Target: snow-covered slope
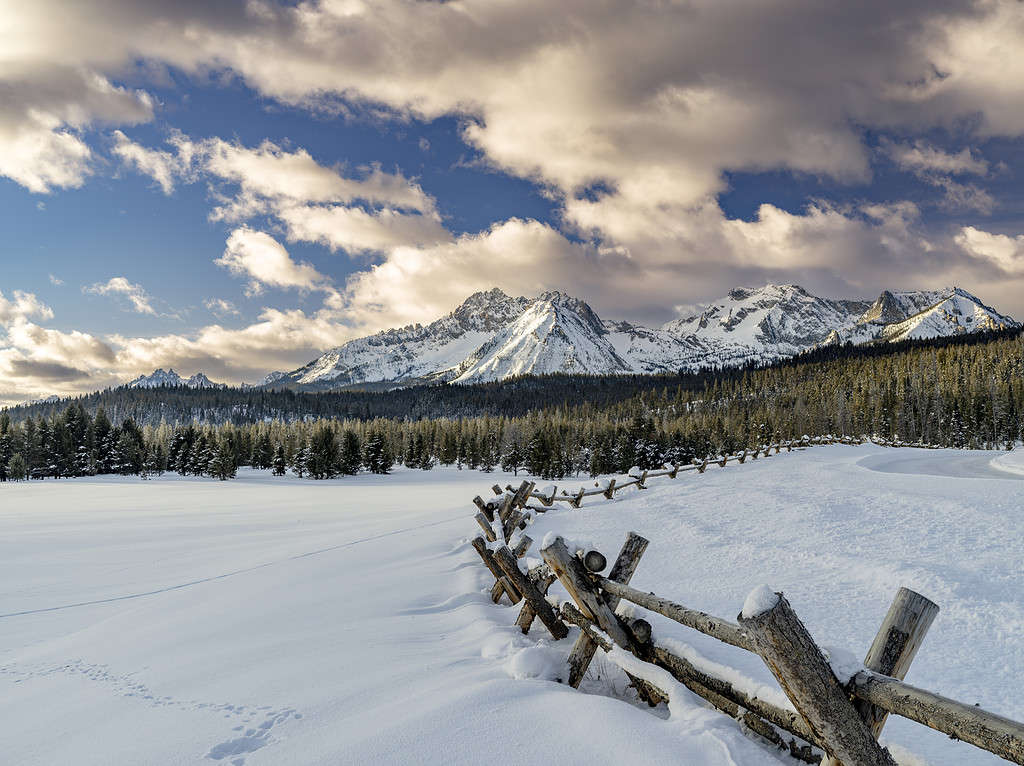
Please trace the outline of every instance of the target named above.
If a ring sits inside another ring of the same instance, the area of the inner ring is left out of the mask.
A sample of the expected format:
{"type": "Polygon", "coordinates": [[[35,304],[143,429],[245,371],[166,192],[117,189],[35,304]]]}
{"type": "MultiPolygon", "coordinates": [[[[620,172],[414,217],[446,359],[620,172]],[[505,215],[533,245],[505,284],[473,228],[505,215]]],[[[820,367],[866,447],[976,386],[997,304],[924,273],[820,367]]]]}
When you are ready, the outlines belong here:
{"type": "Polygon", "coordinates": [[[201,371],[188,378],[183,378],[172,369],[165,370],[161,369],[155,370],[152,374],[140,376],[127,384],[130,388],[151,388],[181,386],[198,389],[203,388],[225,388],[226,384],[213,382],[201,371]]]}
{"type": "Polygon", "coordinates": [[[510,324],[485,343],[455,369],[454,381],[460,383],[487,381],[527,374],[542,374],[559,372],[591,374],[614,374],[632,372],[632,367],[620,357],[608,339],[606,327],[586,303],[560,292],[549,292],[543,294],[510,324]]]}
{"type": "Polygon", "coordinates": [[[742,364],[751,359],[766,361],[789,357],[820,344],[834,332],[850,328],[869,307],[869,301],[820,298],[795,285],[769,285],[759,288],[736,288],[723,298],[701,307],[699,311],[669,322],[662,328],[673,335],[705,340],[711,348],[710,356],[714,363],[724,366],[742,364]]]}
{"type": "Polygon", "coordinates": [[[452,313],[426,326],[418,324],[382,331],[374,335],[354,340],[331,350],[297,370],[283,374],[273,373],[268,384],[278,387],[292,385],[309,389],[322,389],[368,382],[387,381],[408,382],[438,375],[459,365],[482,345],[519,316],[531,302],[525,298],[511,298],[497,288],[472,295],[452,313]]]}
{"type": "Polygon", "coordinates": [[[417,324],[354,340],[329,351],[296,371],[270,373],[261,385],[319,390],[369,383],[404,385],[425,381],[482,382],[529,374],[572,373],[586,374],[657,373],[777,361],[827,343],[861,343],[935,337],[1017,325],[960,288],[912,292],[885,292],[875,301],[820,298],[795,285],[769,285],[758,288],[736,288],[726,296],[657,328],[600,319],[585,302],[561,292],[547,292],[536,298],[510,297],[498,289],[476,293],[449,315],[426,326],[417,324]]]}
{"type": "Polygon", "coordinates": [[[1013,319],[998,312],[970,293],[957,286],[937,291],[898,292],[884,291],[852,327],[838,329],[825,342],[851,342],[857,344],[877,341],[888,342],[951,336],[986,330],[995,330],[1018,326],[1013,319]]]}

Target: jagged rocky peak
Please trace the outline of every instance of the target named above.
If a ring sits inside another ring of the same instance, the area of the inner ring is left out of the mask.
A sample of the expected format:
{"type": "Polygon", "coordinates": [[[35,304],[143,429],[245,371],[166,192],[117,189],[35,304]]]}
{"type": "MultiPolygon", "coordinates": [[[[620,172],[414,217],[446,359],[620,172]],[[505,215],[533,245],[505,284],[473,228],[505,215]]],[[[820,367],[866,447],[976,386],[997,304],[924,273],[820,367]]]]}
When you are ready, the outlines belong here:
{"type": "Polygon", "coordinates": [[[850,326],[869,304],[865,301],[840,301],[814,296],[801,286],[793,284],[769,284],[758,288],[743,287],[733,289],[722,299],[700,306],[700,310],[667,323],[662,329],[672,334],[740,343],[756,351],[765,350],[769,358],[790,355],[824,340],[833,332],[850,326]]]}
{"type": "Polygon", "coordinates": [[[496,287],[489,290],[474,293],[452,312],[451,316],[465,329],[472,330],[493,331],[518,316],[529,303],[528,299],[521,297],[511,297],[496,287]]]}
{"type": "Polygon", "coordinates": [[[821,298],[794,284],[771,284],[760,287],[741,287],[656,329],[627,322],[601,319],[584,300],[560,290],[549,290],[531,298],[510,296],[498,288],[474,293],[453,311],[427,325],[411,325],[347,342],[290,373],[267,376],[264,386],[292,386],[307,390],[328,390],[367,383],[401,386],[430,381],[482,382],[517,375],[556,373],[602,374],[666,372],[773,362],[831,342],[866,343],[947,335],[1018,325],[958,287],[935,291],[886,291],[875,300],[821,298]]]}
{"type": "Polygon", "coordinates": [[[541,292],[534,304],[547,303],[553,306],[573,313],[595,333],[600,335],[606,332],[604,323],[586,302],[559,290],[541,292]]]}
{"type": "Polygon", "coordinates": [[[149,388],[183,386],[191,388],[225,388],[226,384],[214,383],[203,372],[198,372],[187,379],[183,378],[171,368],[167,370],[159,368],[149,375],[142,375],[126,384],[133,388],[149,388]]]}

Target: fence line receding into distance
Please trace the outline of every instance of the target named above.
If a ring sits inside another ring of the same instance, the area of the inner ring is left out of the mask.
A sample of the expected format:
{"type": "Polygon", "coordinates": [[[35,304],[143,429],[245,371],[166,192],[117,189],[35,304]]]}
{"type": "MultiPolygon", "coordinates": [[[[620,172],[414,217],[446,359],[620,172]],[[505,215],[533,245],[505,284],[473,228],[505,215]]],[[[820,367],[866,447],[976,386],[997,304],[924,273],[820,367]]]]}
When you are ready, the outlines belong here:
{"type": "MultiPolygon", "coordinates": [[[[783,594],[769,594],[764,607],[738,616],[736,622],[716,617],[629,585],[649,542],[632,531],[606,574],[608,559],[598,551],[571,550],[561,537],[550,537],[540,553],[544,563],[525,570],[520,563],[534,542],[522,532],[538,513],[545,513],[558,501],[578,510],[587,496],[610,498],[631,485],[643,490],[651,478],[674,478],[689,470],[702,475],[710,464],[722,466],[821,444],[860,444],[864,438],[806,437],[686,465],[633,473],[619,485],[613,478],[588,491],[539,493],[532,482],[523,481],[518,488],[494,486],[492,499],[473,498],[483,535],[471,542],[496,581],[490,594],[496,604],[504,597],[521,608],[516,624],[526,634],[538,619],[556,641],[568,637],[570,623],[581,630],[568,658],[567,683],[578,688],[598,647],[624,669],[638,695],[653,706],[667,699],[672,690],[660,688],[664,671],[703,699],[799,760],[831,766],[893,766],[892,756],[876,741],[889,714],[899,715],[990,752],[1016,764],[1024,764],[1024,724],[904,683],[905,675],[940,607],[907,588],[900,588],[864,660],[864,668],[848,679],[839,679],[783,594]],[[658,643],[650,623],[642,618],[626,619],[615,610],[624,600],[726,643],[759,655],[779,682],[794,709],[762,699],[740,684],[717,677],[658,643]],[[572,599],[556,605],[546,595],[557,579],[572,599]],[[616,659],[623,651],[633,655],[628,662],[616,659]]],[[[874,441],[885,446],[930,448],[934,445],[874,441]]]]}

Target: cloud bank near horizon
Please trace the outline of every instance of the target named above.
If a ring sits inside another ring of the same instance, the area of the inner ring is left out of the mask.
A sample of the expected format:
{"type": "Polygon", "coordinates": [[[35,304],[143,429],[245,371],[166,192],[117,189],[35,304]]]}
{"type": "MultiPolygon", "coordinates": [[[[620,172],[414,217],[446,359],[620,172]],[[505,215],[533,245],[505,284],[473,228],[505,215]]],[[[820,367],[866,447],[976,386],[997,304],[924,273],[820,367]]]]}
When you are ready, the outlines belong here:
{"type": "MultiPolygon", "coordinates": [[[[151,177],[158,200],[194,183],[210,188],[209,221],[226,227],[224,252],[211,254],[210,264],[238,277],[239,292],[267,301],[255,323],[234,320],[234,295],[210,295],[205,302],[217,321],[182,331],[139,337],[52,326],[54,312],[23,291],[0,301],[0,387],[13,399],[92,389],[167,365],[238,381],[299,363],[320,350],[377,329],[436,318],[475,291],[495,286],[520,295],[557,287],[586,298],[603,316],[668,320],[672,307],[722,294],[737,283],[794,282],[829,295],[870,296],[882,287],[926,287],[959,282],[1009,313],[1024,311],[1024,235],[987,222],[1004,202],[986,187],[1003,169],[977,147],[991,139],[1019,140],[1024,134],[1024,4],[991,0],[824,5],[810,2],[565,2],[466,0],[451,2],[313,0],[285,5],[256,0],[212,4],[98,0],[70,5],[44,1],[5,7],[6,32],[0,34],[0,173],[30,193],[55,195],[118,171],[151,177]],[[410,125],[453,116],[460,120],[462,139],[492,171],[532,181],[557,205],[557,222],[501,217],[479,231],[454,234],[428,188],[387,163],[353,168],[319,159],[304,147],[171,131],[162,145],[133,138],[132,127],[156,120],[162,109],[144,85],[164,69],[197,80],[235,78],[260,97],[326,121],[357,118],[384,125],[410,125]],[[783,172],[853,187],[871,185],[882,167],[905,175],[930,192],[879,201],[815,199],[796,213],[765,200],[748,219],[728,216],[720,202],[733,173],[783,172]],[[291,255],[298,245],[320,247],[357,265],[342,281],[291,255]],[[316,296],[319,306],[302,311],[272,305],[281,291],[316,296]],[[929,206],[957,218],[936,222],[929,206]]],[[[99,273],[88,291],[154,315],[152,284],[99,273]]]]}

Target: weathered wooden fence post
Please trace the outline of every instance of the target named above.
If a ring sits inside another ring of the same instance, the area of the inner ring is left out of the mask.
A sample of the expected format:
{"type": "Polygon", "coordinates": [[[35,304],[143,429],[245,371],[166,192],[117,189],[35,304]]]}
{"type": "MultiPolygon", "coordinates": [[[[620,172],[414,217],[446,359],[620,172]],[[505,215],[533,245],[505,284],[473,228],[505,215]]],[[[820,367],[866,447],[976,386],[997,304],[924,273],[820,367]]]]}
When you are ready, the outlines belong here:
{"type": "Polygon", "coordinates": [[[781,593],[776,593],[774,604],[746,606],[738,618],[740,625],[750,633],[761,656],[811,730],[816,734],[827,753],[844,766],[895,766],[894,758],[875,740],[870,729],[860,716],[811,636],[781,593]]]}
{"type": "MultiPolygon", "coordinates": [[[[865,658],[864,664],[868,669],[903,681],[908,670],[926,634],[939,611],[939,607],[927,598],[902,586],[893,601],[865,658]]],[[[861,700],[855,700],[855,707],[878,739],[889,712],[861,700]]]]}
{"type": "MultiPolygon", "coordinates": [[[[546,596],[550,585],[558,578],[545,563],[528,570],[527,576],[534,584],[542,596],[546,596]]],[[[528,634],[536,615],[530,602],[526,601],[523,606],[517,619],[516,624],[524,634],[528,634]]]]}
{"type": "Polygon", "coordinates": [[[557,616],[551,606],[537,588],[536,584],[529,579],[519,568],[515,554],[506,546],[501,546],[494,553],[494,559],[498,566],[503,570],[510,581],[530,605],[536,617],[542,621],[553,637],[557,640],[564,638],[568,635],[568,630],[563,622],[557,616]]]}
{"type": "MultiPolygon", "coordinates": [[[[645,656],[644,648],[637,641],[632,632],[614,612],[592,581],[582,562],[568,550],[562,538],[558,537],[540,552],[545,561],[551,568],[585,616],[604,630],[615,643],[639,657],[645,656]]],[[[626,672],[638,694],[652,706],[663,700],[660,692],[645,681],[626,672]]]]}
{"type": "Polygon", "coordinates": [[[496,582],[491,592],[492,598],[496,604],[501,596],[502,592],[507,592],[512,603],[516,603],[522,598],[513,586],[510,590],[502,580],[507,580],[502,569],[496,564],[493,554],[488,548],[482,537],[475,537],[471,544],[478,553],[485,564],[495,578],[496,582]]]}
{"type": "MultiPolygon", "coordinates": [[[[628,584],[638,565],[641,557],[648,546],[649,541],[633,532],[630,532],[609,574],[608,578],[624,584],[628,584]]],[[[591,640],[587,632],[582,632],[569,656],[570,670],[568,684],[577,689],[597,649],[597,644],[591,640]]],[[[605,600],[609,608],[614,611],[621,599],[614,596],[607,596],[605,600]]]]}

